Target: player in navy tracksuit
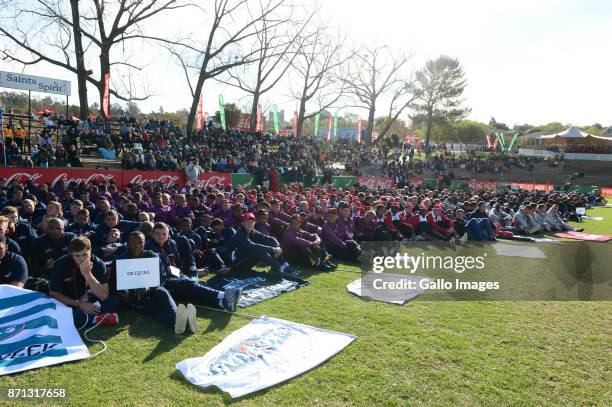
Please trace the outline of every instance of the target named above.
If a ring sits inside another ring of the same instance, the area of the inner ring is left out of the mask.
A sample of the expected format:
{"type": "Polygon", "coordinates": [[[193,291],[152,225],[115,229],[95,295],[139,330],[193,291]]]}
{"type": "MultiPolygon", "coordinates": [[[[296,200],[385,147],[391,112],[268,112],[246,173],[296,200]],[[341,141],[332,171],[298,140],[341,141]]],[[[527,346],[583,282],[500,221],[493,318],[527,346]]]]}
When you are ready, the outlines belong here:
{"type": "MultiPolygon", "coordinates": [[[[166,275],[166,269],[160,261],[159,267],[160,273],[160,282],[161,286],[142,289],[138,289],[123,291],[117,291],[116,274],[116,261],[112,264],[109,280],[112,293],[116,292],[122,304],[128,305],[145,315],[155,318],[164,325],[171,326],[175,326],[176,320],[177,306],[170,293],[163,285],[166,275]]],[[[117,257],[117,260],[148,258],[158,257],[157,254],[149,250],[144,250],[145,242],[145,235],[138,231],[135,231],[129,234],[127,245],[128,251],[117,257]]]]}
{"type": "Polygon", "coordinates": [[[30,249],[30,275],[34,275],[45,278],[48,278],[50,270],[56,260],[62,256],[68,253],[68,244],[76,235],[69,232],[64,232],[64,222],[56,218],[52,218],[47,221],[47,226],[46,233],[34,239],[30,249]]]}
{"type": "Polygon", "coordinates": [[[118,298],[110,292],[106,272],[106,268],[102,260],[91,254],[91,244],[88,238],[81,236],[69,241],[69,253],[58,259],[53,265],[49,285],[49,292],[50,296],[68,306],[73,308],[74,325],[78,328],[106,320],[106,325],[116,325],[118,321],[117,315],[114,313],[119,303],[118,298]]]}
{"type": "MultiPolygon", "coordinates": [[[[192,221],[188,216],[179,221],[179,230],[177,234],[177,239],[183,235],[187,239],[192,251],[196,256],[196,266],[202,266],[214,273],[225,273],[229,271],[229,267],[227,267],[223,260],[213,247],[205,246],[201,235],[192,230],[192,221]]],[[[207,243],[209,242],[208,236],[205,236],[207,243]]]]}
{"type": "Polygon", "coordinates": [[[293,277],[297,277],[298,273],[292,270],[282,256],[283,252],[278,241],[274,238],[263,234],[257,231],[254,227],[256,221],[254,213],[245,213],[243,217],[242,227],[236,233],[232,241],[232,245],[235,250],[235,263],[234,270],[241,273],[250,271],[254,266],[260,263],[264,263],[271,266],[271,276],[276,274],[287,275],[293,277]]]}
{"type": "Polygon", "coordinates": [[[1,214],[10,220],[11,224],[7,233],[6,236],[16,241],[19,246],[21,251],[21,255],[25,258],[29,258],[29,250],[33,239],[37,237],[36,231],[31,224],[26,221],[19,218],[18,210],[16,207],[8,206],[2,209],[1,214]]]}
{"type": "Polygon", "coordinates": [[[22,288],[27,280],[28,274],[27,265],[23,257],[15,253],[9,252],[8,249],[7,240],[5,236],[0,236],[0,284],[7,284],[22,288]]]}
{"type": "MultiPolygon", "coordinates": [[[[155,224],[151,238],[147,243],[146,248],[158,254],[166,271],[166,275],[164,287],[167,288],[175,299],[214,307],[223,308],[233,313],[241,294],[241,289],[229,288],[222,292],[211,288],[188,277],[184,271],[185,269],[179,267],[181,273],[179,276],[173,275],[170,270],[170,266],[176,267],[181,261],[177,245],[172,239],[169,239],[169,227],[164,223],[159,222],[155,224]]],[[[194,262],[193,265],[189,265],[187,271],[193,275],[192,267],[196,267],[194,262]]],[[[187,240],[183,235],[178,238],[187,240]]]]}
{"type": "Polygon", "coordinates": [[[110,229],[117,228],[126,239],[129,234],[140,226],[140,222],[136,222],[120,220],[118,212],[113,209],[107,211],[104,217],[104,222],[95,229],[93,238],[94,244],[101,244],[106,238],[110,229]]]}

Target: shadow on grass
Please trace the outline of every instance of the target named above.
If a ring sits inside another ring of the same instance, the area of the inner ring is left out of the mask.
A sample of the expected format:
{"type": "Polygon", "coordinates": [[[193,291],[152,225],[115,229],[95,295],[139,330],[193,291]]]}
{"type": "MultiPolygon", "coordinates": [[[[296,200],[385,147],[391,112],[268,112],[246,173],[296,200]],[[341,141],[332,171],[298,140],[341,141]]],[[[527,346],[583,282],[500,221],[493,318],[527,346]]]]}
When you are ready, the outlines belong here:
{"type": "Polygon", "coordinates": [[[153,360],[158,356],[180,345],[186,336],[182,335],[175,335],[171,328],[163,325],[151,317],[141,315],[133,311],[128,311],[125,318],[129,323],[128,332],[131,337],[144,338],[158,338],[159,340],[156,347],[143,360],[143,362],[148,362],[153,360]]]}

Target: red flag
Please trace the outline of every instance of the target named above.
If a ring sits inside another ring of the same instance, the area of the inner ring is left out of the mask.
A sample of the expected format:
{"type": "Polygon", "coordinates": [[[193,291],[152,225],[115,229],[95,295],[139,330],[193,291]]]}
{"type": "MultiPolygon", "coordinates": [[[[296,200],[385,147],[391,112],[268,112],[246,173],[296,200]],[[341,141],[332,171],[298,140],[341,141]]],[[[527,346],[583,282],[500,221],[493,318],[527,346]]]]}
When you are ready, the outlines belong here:
{"type": "Polygon", "coordinates": [[[104,91],[103,95],[102,108],[106,118],[110,117],[109,105],[110,93],[110,74],[106,73],[104,77],[104,91]]]}
{"type": "Polygon", "coordinates": [[[328,136],[327,138],[328,142],[331,142],[332,127],[333,123],[333,116],[330,114],[328,129],[328,136]]]}
{"type": "Polygon", "coordinates": [[[258,106],[258,107],[256,119],[256,131],[258,132],[263,130],[261,125],[262,111],[262,107],[260,103],[258,106]]]}
{"type": "Polygon", "coordinates": [[[490,150],[491,147],[490,133],[486,133],[486,138],[487,146],[490,150]]]}
{"type": "Polygon", "coordinates": [[[495,150],[497,148],[498,142],[499,139],[497,137],[493,145],[492,149],[495,150]]]}
{"type": "Polygon", "coordinates": [[[362,124],[362,122],[360,119],[358,122],[357,139],[358,143],[361,143],[362,124]]]}
{"type": "Polygon", "coordinates": [[[294,111],[294,134],[296,138],[299,135],[297,134],[298,128],[298,112],[296,111],[294,111]]]}
{"type": "Polygon", "coordinates": [[[202,95],[200,95],[200,98],[197,112],[196,119],[196,128],[198,131],[202,129],[202,122],[203,104],[202,95]]]}

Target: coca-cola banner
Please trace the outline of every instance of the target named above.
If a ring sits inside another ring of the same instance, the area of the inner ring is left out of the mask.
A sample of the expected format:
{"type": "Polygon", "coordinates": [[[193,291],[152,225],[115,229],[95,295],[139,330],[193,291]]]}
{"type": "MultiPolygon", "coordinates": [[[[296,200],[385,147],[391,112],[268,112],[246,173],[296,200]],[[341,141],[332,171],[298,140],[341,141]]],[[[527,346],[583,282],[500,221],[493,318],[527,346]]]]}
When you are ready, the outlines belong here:
{"type": "Polygon", "coordinates": [[[158,181],[168,187],[178,184],[179,186],[183,186],[186,181],[185,174],[181,172],[157,171],[137,171],[131,170],[129,171],[121,171],[122,181],[122,186],[126,186],[129,184],[134,184],[141,185],[147,182],[158,181]]]}
{"type": "Polygon", "coordinates": [[[359,185],[367,187],[368,189],[389,188],[393,187],[395,184],[393,178],[383,177],[356,177],[356,181],[359,185]]]}
{"type": "Polygon", "coordinates": [[[469,181],[468,182],[468,187],[471,189],[477,190],[481,190],[496,189],[499,182],[495,181],[485,181],[475,180],[471,180],[469,181]]]}
{"type": "MultiPolygon", "coordinates": [[[[175,185],[184,186],[186,181],[185,174],[181,172],[157,171],[128,171],[63,168],[59,169],[53,168],[48,169],[40,168],[0,168],[0,178],[4,187],[15,181],[23,183],[31,180],[35,185],[48,184],[53,187],[60,181],[91,184],[109,181],[113,181],[118,187],[123,188],[131,184],[140,185],[147,182],[161,182],[167,187],[175,185]]],[[[231,185],[231,174],[227,173],[211,172],[200,174],[197,188],[215,188],[231,185]]]]}
{"type": "Polygon", "coordinates": [[[88,184],[110,181],[114,181],[117,185],[122,185],[122,171],[82,169],[73,169],[61,168],[57,169],[31,168],[0,168],[0,176],[3,180],[3,186],[6,186],[13,181],[24,183],[31,180],[35,185],[39,185],[47,183],[52,187],[62,180],[66,182],[84,182],[88,184]]]}
{"type": "Polygon", "coordinates": [[[528,191],[540,190],[545,191],[551,191],[554,189],[553,185],[549,184],[544,184],[522,183],[511,183],[511,185],[513,189],[517,189],[519,188],[528,191]]]}
{"type": "Polygon", "coordinates": [[[232,185],[231,175],[230,173],[208,172],[199,175],[198,180],[196,187],[200,189],[215,188],[223,188],[232,185]]]}

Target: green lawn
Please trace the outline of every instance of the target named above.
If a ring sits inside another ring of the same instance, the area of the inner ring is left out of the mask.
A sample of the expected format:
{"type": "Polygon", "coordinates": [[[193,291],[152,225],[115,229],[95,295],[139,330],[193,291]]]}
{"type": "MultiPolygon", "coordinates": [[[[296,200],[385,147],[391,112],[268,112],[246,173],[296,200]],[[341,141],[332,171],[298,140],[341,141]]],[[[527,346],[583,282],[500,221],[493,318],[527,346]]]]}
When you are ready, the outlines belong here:
{"type": "MultiPolygon", "coordinates": [[[[262,406],[375,405],[420,406],[608,406],[611,398],[610,365],[612,302],[520,302],[416,301],[400,306],[362,300],[346,292],[346,284],[359,277],[357,266],[340,265],[342,271],[308,276],[309,286],[242,310],[251,315],[266,315],[356,335],[358,339],[326,363],[292,380],[234,402],[217,390],[202,391],[188,383],[175,369],[175,363],[185,358],[202,355],[232,332],[248,323],[249,318],[199,309],[200,332],[191,336],[175,336],[152,320],[127,311],[122,313],[119,328],[98,328],[90,335],[107,340],[108,351],[93,359],[2,377],[0,387],[65,387],[70,395],[63,405],[81,406],[136,405],[221,405],[225,404],[262,406]]],[[[496,258],[490,246],[482,248],[490,255],[488,262],[502,271],[519,275],[533,269],[534,275],[554,263],[538,259],[496,258]]],[[[588,231],[612,234],[612,207],[588,211],[590,216],[603,216],[605,221],[588,221],[582,224],[588,231]]],[[[547,254],[563,248],[559,245],[549,244],[543,248],[547,254]]],[[[610,251],[612,243],[605,243],[600,249],[610,251]]],[[[100,345],[91,345],[92,353],[100,349],[100,345]]],[[[16,405],[1,399],[4,405],[16,405]]]]}

